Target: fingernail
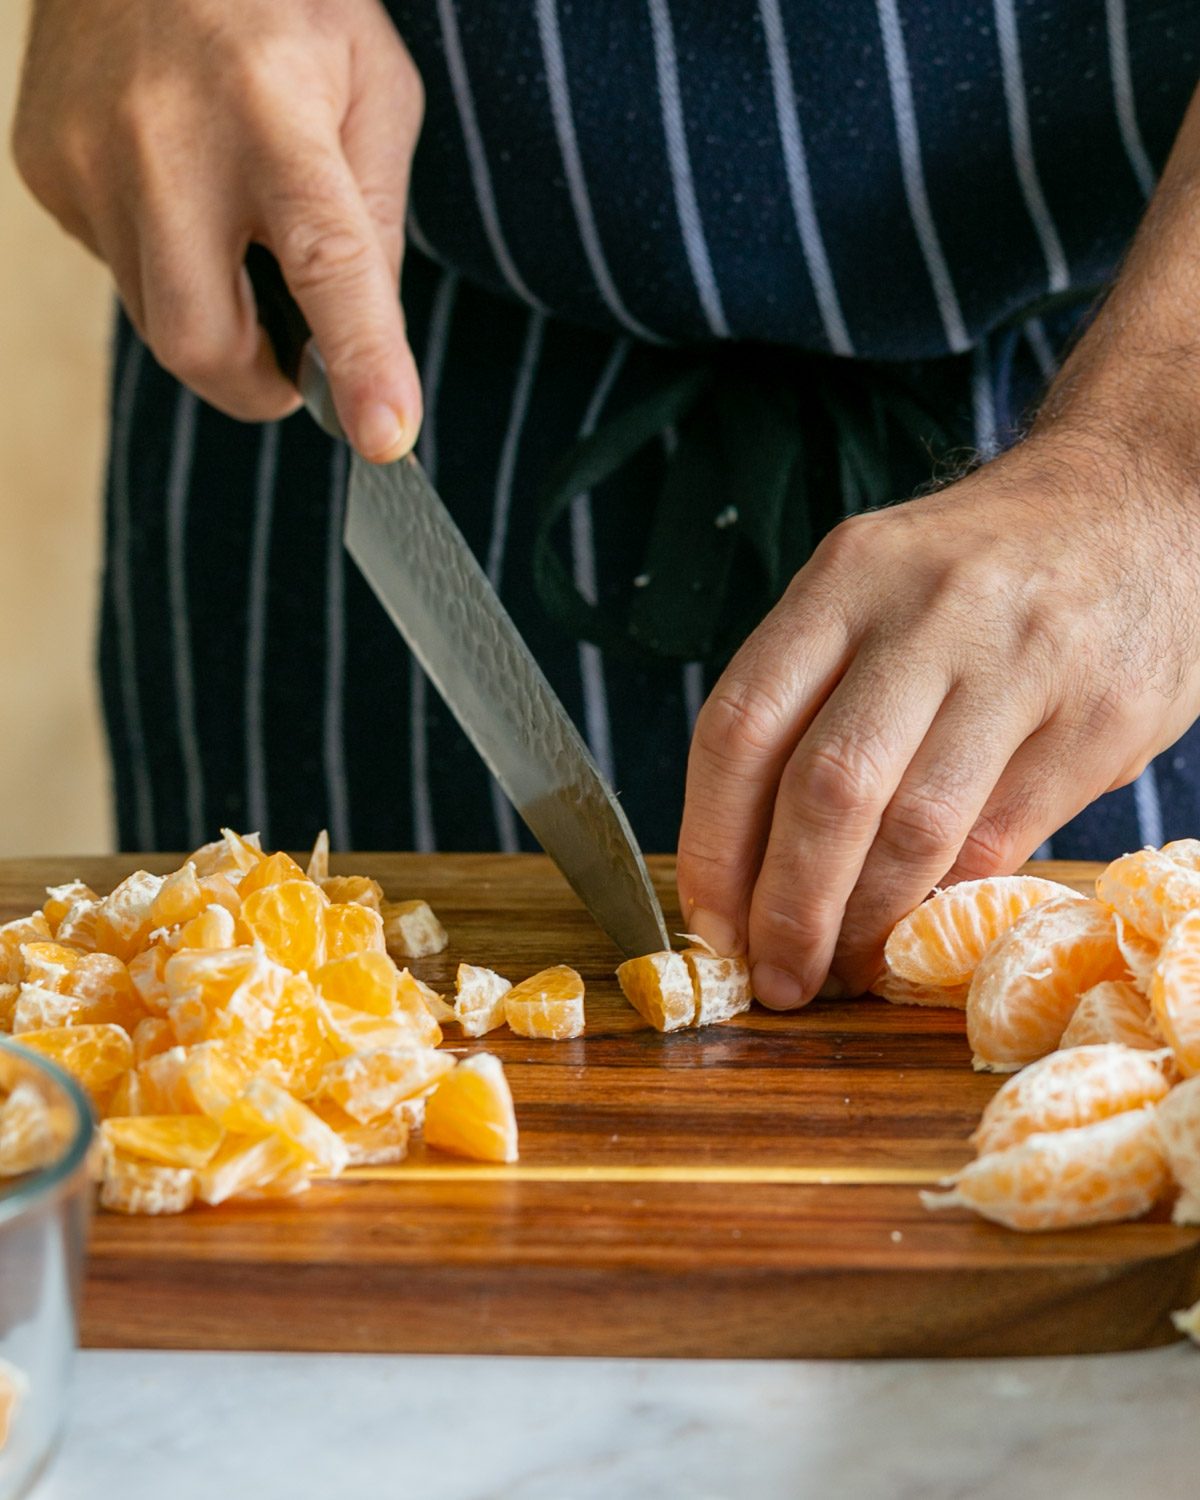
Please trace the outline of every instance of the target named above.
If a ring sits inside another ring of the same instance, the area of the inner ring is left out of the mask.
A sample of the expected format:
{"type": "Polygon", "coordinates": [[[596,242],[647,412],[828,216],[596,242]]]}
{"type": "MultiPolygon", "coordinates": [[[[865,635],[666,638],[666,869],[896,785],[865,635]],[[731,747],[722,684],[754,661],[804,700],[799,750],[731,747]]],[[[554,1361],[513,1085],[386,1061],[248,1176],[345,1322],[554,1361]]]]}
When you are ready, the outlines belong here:
{"type": "Polygon", "coordinates": [[[380,402],[366,408],[360,418],[358,425],[358,448],[365,457],[374,462],[386,461],[400,456],[407,446],[404,424],[392,408],[380,402]]]}
{"type": "Polygon", "coordinates": [[[759,964],[754,966],[751,976],[751,987],[756,998],[766,1007],[779,1010],[788,1010],[798,1008],[806,1002],[804,987],[794,974],[769,965],[759,964]]]}
{"type": "Polygon", "coordinates": [[[706,909],[697,907],[689,914],[686,924],[689,932],[709,945],[719,957],[732,957],[741,951],[742,945],[738,931],[727,919],[706,909]]]}

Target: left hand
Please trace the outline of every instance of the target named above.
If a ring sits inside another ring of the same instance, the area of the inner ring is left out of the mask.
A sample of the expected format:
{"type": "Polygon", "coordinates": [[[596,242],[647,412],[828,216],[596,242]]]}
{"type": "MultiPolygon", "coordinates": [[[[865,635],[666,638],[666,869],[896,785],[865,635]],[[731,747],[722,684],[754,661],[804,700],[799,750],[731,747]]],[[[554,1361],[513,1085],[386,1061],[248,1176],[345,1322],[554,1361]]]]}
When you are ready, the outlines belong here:
{"type": "Polygon", "coordinates": [[[1092,413],[1085,424],[1074,414],[1049,423],[1016,448],[938,494],[849,519],[830,534],[725,671],[699,717],[690,758],[677,874],[686,925],[724,951],[749,951],[756,995],[769,1006],[787,1009],[807,1002],[831,972],[854,994],[877,975],[887,931],[938,883],[1012,871],[1051,833],[1103,792],[1129,782],[1200,714],[1200,497],[1194,469],[1092,413]]]}

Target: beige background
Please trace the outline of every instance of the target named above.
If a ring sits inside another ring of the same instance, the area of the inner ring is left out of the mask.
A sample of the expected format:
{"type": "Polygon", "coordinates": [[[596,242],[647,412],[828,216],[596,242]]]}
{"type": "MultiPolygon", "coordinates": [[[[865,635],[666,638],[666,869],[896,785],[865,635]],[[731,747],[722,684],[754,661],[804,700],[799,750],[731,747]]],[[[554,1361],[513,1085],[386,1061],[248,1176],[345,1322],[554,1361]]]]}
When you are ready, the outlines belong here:
{"type": "Polygon", "coordinates": [[[0,107],[5,145],[0,171],[0,857],[25,853],[100,852],[112,847],[108,779],[92,660],[99,569],[100,481],[104,456],[104,392],[111,299],[106,274],[34,203],[17,178],[6,146],[14,99],[25,6],[15,0],[0,0],[0,107]]]}

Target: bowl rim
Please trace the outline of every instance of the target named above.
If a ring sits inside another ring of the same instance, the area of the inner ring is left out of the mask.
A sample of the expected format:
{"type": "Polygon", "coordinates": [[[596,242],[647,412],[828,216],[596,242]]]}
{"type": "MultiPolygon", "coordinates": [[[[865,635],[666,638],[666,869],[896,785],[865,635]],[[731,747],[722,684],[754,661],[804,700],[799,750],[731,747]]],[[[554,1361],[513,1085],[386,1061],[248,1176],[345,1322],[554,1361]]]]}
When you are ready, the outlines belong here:
{"type": "Polygon", "coordinates": [[[32,1173],[10,1194],[0,1199],[0,1225],[22,1216],[40,1203],[52,1199],[56,1190],[73,1178],[85,1162],[93,1138],[95,1123],[91,1105],[82,1088],[68,1072],[46,1057],[21,1045],[17,1039],[9,1036],[0,1036],[0,1051],[16,1055],[20,1061],[38,1070],[65,1095],[75,1114],[75,1128],[68,1148],[46,1167],[32,1173]]]}

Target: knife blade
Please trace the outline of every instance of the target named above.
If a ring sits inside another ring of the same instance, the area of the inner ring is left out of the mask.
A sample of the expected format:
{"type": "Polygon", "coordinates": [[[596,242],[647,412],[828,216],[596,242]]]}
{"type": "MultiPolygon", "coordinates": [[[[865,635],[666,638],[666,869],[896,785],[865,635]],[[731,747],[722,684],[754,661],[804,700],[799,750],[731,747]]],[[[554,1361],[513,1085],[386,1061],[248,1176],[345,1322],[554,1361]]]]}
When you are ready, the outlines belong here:
{"type": "MultiPolygon", "coordinates": [[[[415,455],[382,466],[369,463],[352,450],[344,539],[347,550],[467,736],[528,827],[605,932],[627,957],[669,947],[663,914],[640,848],[620,804],[415,455]]],[[[331,436],[345,441],[318,349],[272,255],[254,244],[245,257],[262,321],[284,374],[296,384],[310,413],[331,436]]]]}

